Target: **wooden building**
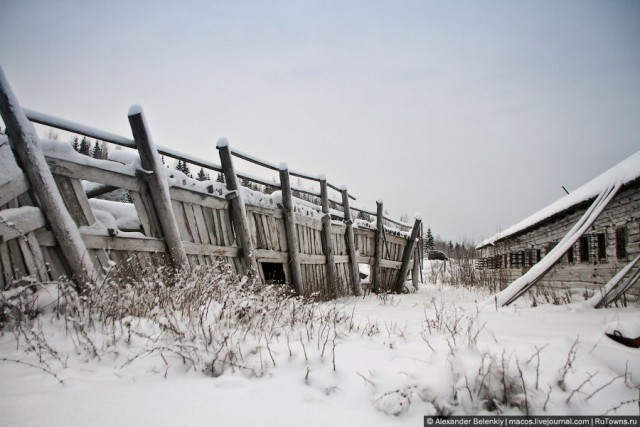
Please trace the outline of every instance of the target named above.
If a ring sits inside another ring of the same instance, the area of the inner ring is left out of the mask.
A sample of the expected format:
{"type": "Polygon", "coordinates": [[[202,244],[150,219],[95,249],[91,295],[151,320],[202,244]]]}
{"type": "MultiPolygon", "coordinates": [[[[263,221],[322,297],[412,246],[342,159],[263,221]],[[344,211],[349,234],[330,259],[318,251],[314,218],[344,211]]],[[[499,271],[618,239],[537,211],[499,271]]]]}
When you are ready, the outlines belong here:
{"type": "MultiPolygon", "coordinates": [[[[607,171],[550,205],[478,245],[480,256],[478,267],[485,270],[494,270],[505,278],[504,283],[509,284],[523,276],[539,263],[560,243],[565,250],[555,255],[556,260],[544,268],[538,268],[526,285],[571,295],[573,302],[581,296],[591,297],[608,284],[623,268],[630,266],[625,274],[627,283],[623,292],[627,297],[640,295],[638,280],[640,265],[638,261],[640,253],[640,153],[639,151],[607,171]],[[593,207],[603,199],[599,198],[608,188],[613,189],[609,197],[596,212],[593,207]]],[[[504,306],[515,298],[510,294],[508,299],[504,306]]]]}

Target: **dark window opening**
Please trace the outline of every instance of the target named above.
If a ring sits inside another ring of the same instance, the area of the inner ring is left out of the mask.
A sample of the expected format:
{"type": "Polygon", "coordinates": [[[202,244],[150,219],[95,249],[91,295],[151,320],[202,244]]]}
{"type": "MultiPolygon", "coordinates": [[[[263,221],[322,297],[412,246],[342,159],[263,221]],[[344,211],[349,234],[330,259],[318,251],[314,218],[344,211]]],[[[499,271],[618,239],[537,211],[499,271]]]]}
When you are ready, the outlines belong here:
{"type": "Polygon", "coordinates": [[[262,269],[266,284],[284,284],[286,281],[284,270],[284,265],[280,263],[261,263],[262,269]]]}
{"type": "Polygon", "coordinates": [[[536,251],[536,263],[541,261],[542,257],[541,255],[541,251],[542,250],[538,249],[536,251]]]}
{"type": "Polygon", "coordinates": [[[606,237],[605,233],[598,233],[597,236],[598,254],[598,258],[599,260],[603,260],[607,258],[606,247],[606,237]]]}
{"type": "Polygon", "coordinates": [[[587,236],[583,236],[581,237],[580,238],[580,261],[584,263],[589,263],[590,261],[589,241],[589,237],[587,236]]]}
{"type": "Polygon", "coordinates": [[[627,242],[627,232],[626,227],[616,227],[616,254],[618,259],[623,259],[627,257],[627,248],[626,250],[627,242]]]}
{"type": "Polygon", "coordinates": [[[574,249],[572,245],[568,250],[567,253],[567,262],[570,263],[570,264],[575,262],[574,255],[574,249]]]}

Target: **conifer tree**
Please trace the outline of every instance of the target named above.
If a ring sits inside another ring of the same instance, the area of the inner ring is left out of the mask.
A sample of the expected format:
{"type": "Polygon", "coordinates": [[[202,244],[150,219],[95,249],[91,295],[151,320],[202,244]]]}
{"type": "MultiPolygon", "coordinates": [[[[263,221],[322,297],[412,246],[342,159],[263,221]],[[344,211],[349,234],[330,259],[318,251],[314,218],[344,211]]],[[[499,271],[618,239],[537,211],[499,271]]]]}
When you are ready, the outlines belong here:
{"type": "Polygon", "coordinates": [[[203,168],[201,167],[196,177],[197,180],[200,181],[205,181],[210,179],[209,174],[207,174],[205,173],[203,168]]]}
{"type": "Polygon", "coordinates": [[[96,159],[102,159],[103,157],[101,147],[98,142],[96,142],[93,148],[92,153],[92,157],[96,159]]]}
{"type": "Polygon", "coordinates": [[[425,249],[428,251],[434,250],[435,248],[435,240],[432,231],[430,227],[428,227],[424,240],[425,249]]]}
{"type": "Polygon", "coordinates": [[[223,173],[221,172],[219,172],[217,177],[216,182],[223,183],[225,183],[225,178],[223,173]]]}
{"type": "Polygon", "coordinates": [[[79,152],[84,155],[89,156],[90,156],[91,150],[91,144],[86,137],[83,137],[83,138],[80,143],[79,148],[79,152]]]}
{"type": "Polygon", "coordinates": [[[79,141],[78,143],[78,138],[79,137],[75,136],[73,141],[72,144],[73,149],[77,152],[81,151],[80,150],[79,141]]]}

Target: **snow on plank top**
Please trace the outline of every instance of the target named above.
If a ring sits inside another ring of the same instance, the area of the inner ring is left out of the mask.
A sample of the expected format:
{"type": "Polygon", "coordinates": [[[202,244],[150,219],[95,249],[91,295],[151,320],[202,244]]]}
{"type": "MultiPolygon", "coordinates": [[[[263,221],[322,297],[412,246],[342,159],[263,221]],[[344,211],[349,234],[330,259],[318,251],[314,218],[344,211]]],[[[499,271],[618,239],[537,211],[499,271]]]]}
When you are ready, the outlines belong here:
{"type": "Polygon", "coordinates": [[[640,150],[634,154],[570,193],[518,223],[482,242],[477,247],[478,249],[487,246],[495,244],[497,241],[533,226],[541,222],[582,202],[587,201],[596,197],[607,187],[613,183],[617,182],[624,184],[632,181],[640,176],[640,150]]]}
{"type": "Polygon", "coordinates": [[[140,114],[143,112],[142,107],[140,104],[134,104],[132,105],[131,105],[128,111],[128,116],[132,116],[140,114]]]}

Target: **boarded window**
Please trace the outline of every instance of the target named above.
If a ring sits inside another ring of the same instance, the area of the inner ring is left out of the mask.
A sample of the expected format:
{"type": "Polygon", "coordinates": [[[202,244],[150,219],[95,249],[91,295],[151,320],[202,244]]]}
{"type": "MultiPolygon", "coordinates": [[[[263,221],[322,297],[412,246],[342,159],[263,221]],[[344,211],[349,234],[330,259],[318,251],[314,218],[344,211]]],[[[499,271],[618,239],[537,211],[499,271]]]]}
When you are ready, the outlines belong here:
{"type": "Polygon", "coordinates": [[[580,261],[586,263],[590,262],[589,236],[584,236],[580,237],[580,261]]]}
{"type": "Polygon", "coordinates": [[[575,262],[574,255],[574,249],[572,245],[568,250],[567,253],[567,262],[569,263],[573,263],[575,262]]]}
{"type": "Polygon", "coordinates": [[[616,227],[616,254],[618,259],[623,259],[627,257],[627,230],[625,226],[621,227],[616,227]]]}
{"type": "Polygon", "coordinates": [[[598,233],[597,235],[598,255],[598,259],[600,260],[604,260],[607,258],[606,247],[606,234],[604,233],[598,233]]]}

